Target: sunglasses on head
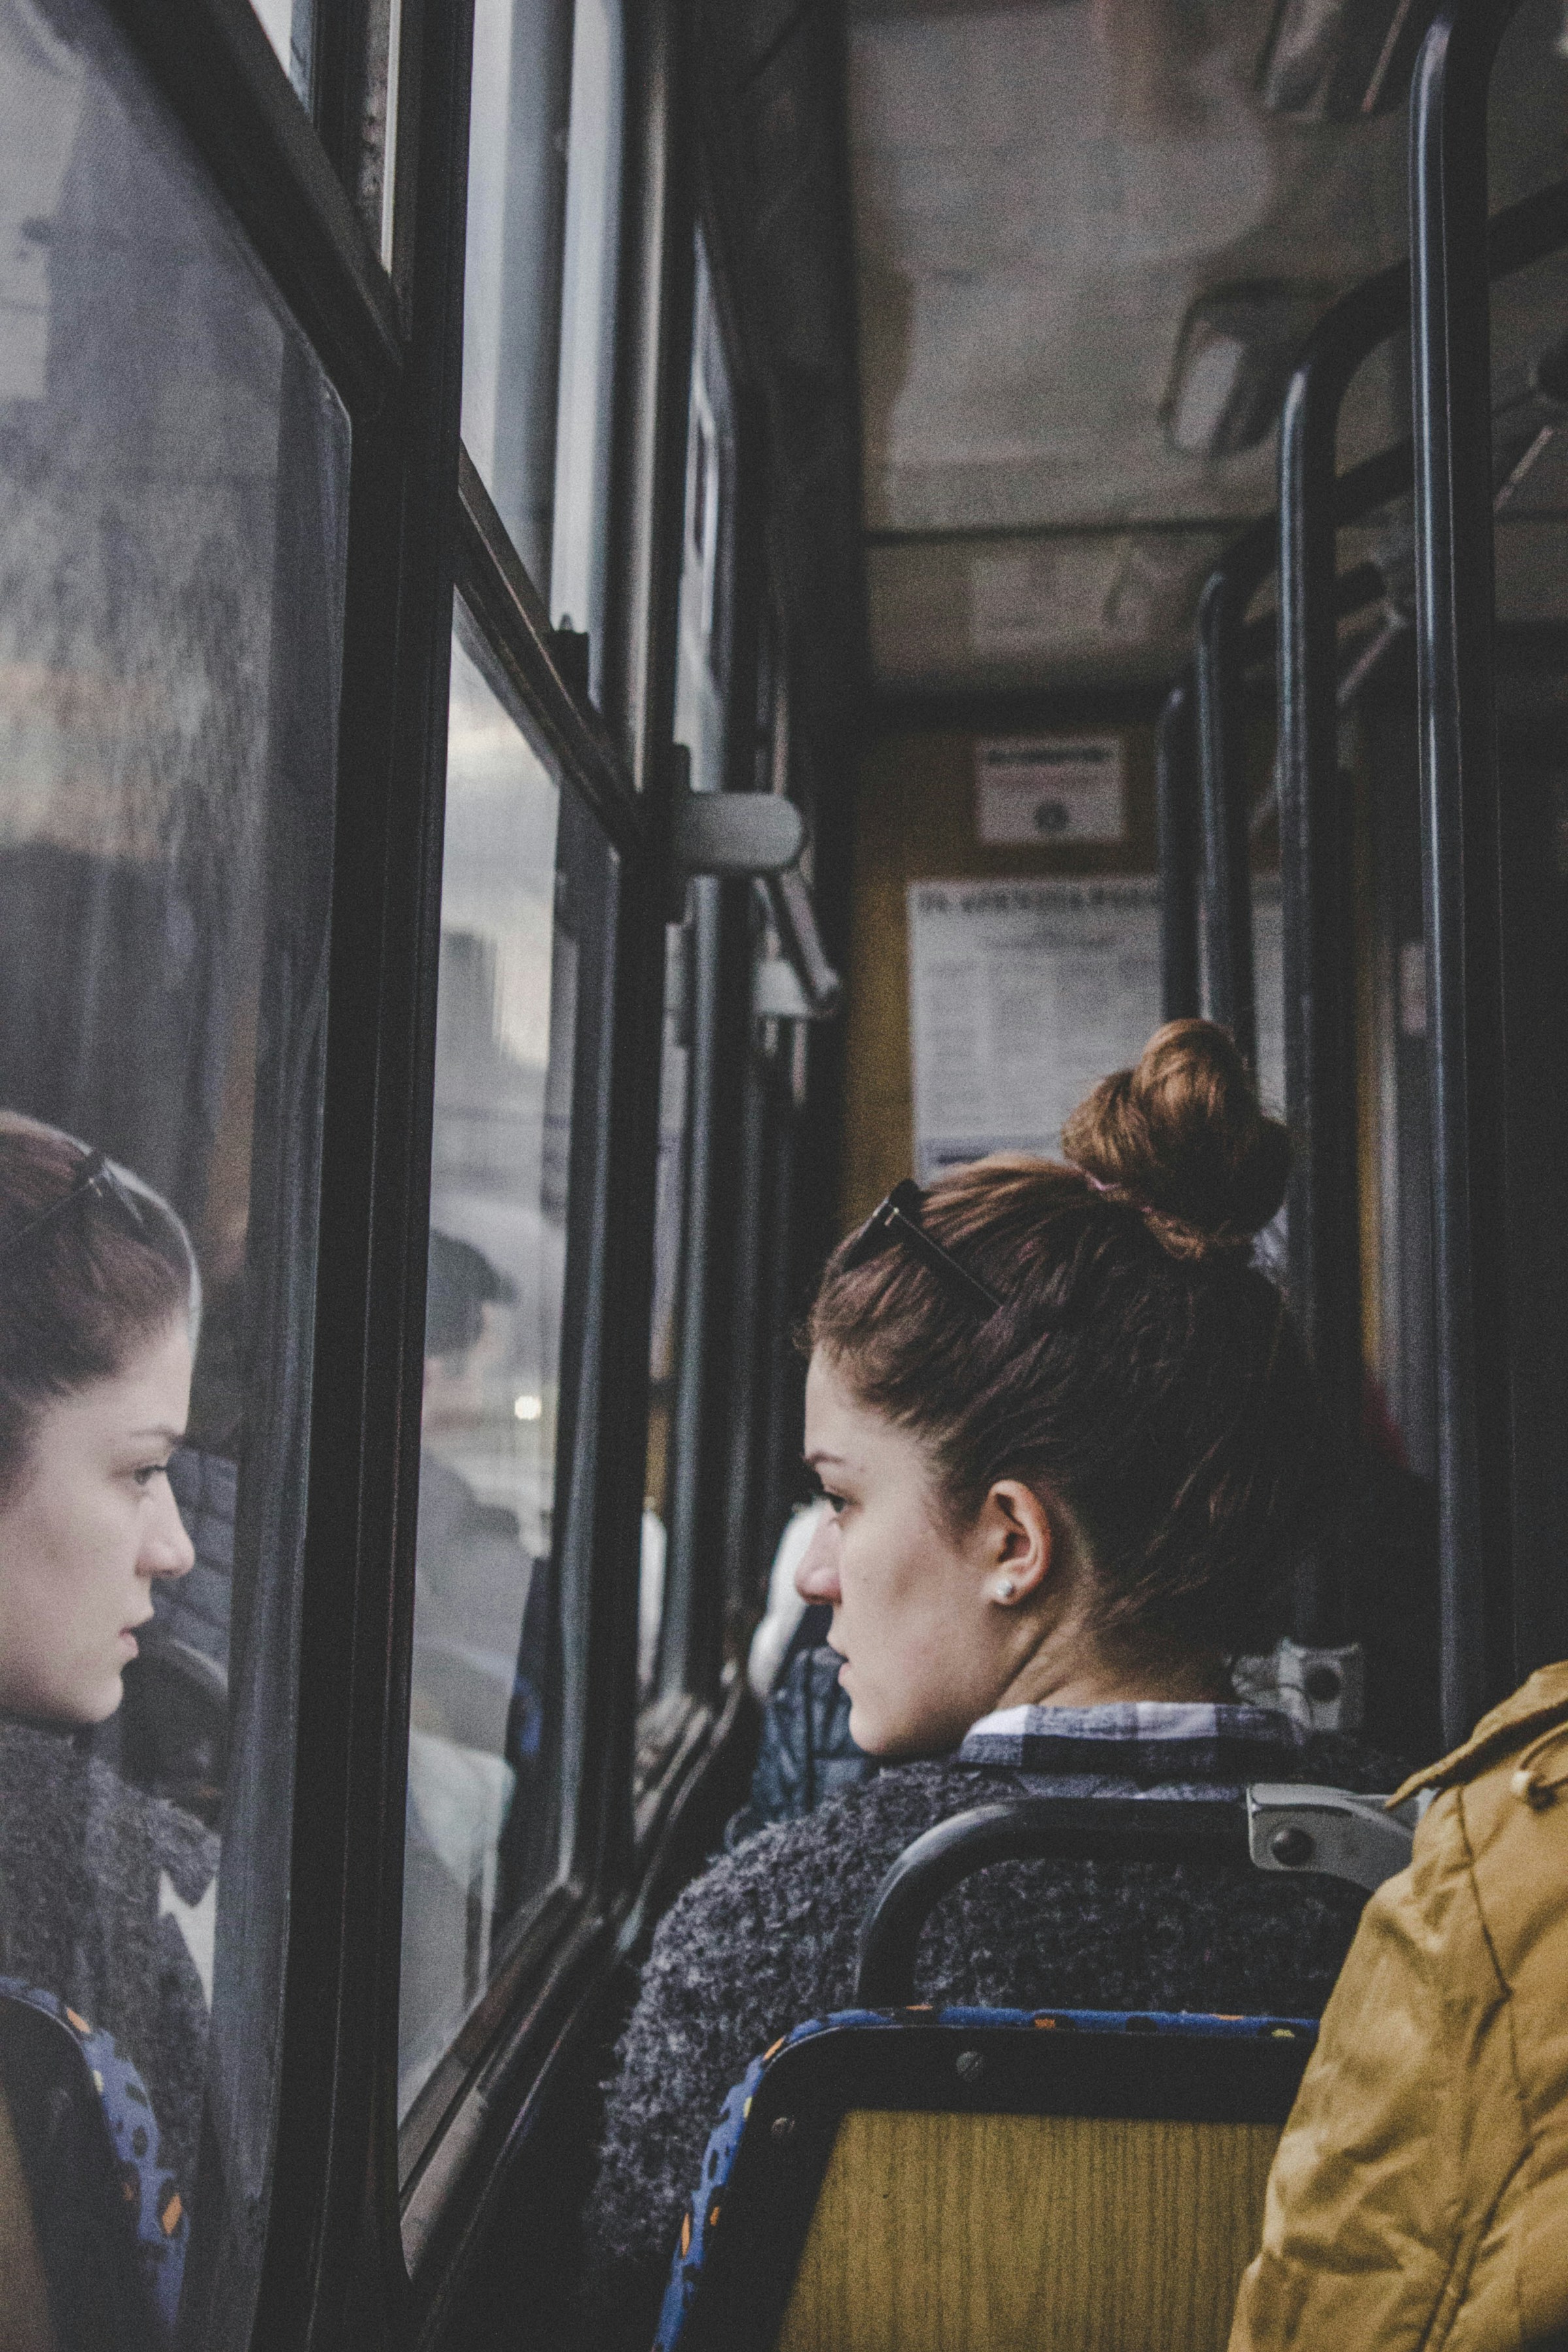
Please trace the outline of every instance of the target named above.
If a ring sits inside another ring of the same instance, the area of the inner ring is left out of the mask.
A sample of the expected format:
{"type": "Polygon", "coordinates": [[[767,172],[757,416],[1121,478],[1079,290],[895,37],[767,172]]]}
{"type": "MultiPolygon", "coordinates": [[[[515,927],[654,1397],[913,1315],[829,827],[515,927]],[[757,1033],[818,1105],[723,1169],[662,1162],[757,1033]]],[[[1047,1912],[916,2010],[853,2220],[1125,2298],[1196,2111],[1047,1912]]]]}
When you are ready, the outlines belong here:
{"type": "Polygon", "coordinates": [[[847,1244],[841,1263],[846,1271],[859,1265],[897,1243],[907,1247],[983,1318],[998,1310],[1003,1301],[983,1282],[926,1230],[919,1220],[924,1198],[919,1186],[907,1179],[895,1185],[847,1244]]]}
{"type": "Polygon", "coordinates": [[[139,1237],[147,1236],[147,1221],[133,1195],[101,1150],[86,1154],[78,1180],[62,1197],[16,1234],[0,1250],[0,1263],[15,1255],[76,1205],[96,1193],[114,1206],[139,1237]]]}

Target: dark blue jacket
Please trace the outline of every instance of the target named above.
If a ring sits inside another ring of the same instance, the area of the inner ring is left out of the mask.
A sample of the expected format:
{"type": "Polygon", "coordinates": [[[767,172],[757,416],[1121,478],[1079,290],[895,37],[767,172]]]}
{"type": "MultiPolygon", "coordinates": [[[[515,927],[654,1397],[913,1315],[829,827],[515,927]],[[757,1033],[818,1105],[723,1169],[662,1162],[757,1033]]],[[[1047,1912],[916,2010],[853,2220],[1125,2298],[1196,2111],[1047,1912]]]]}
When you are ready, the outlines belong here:
{"type": "MultiPolygon", "coordinates": [[[[810,1640],[816,1627],[804,1623],[805,1642],[792,1647],[766,1706],[749,1803],[731,1821],[724,1842],[731,1851],[762,1828],[810,1814],[824,1800],[872,1777],[879,1766],[855,1744],[848,1728],[850,1701],[837,1682],[840,1654],[810,1640]]],[[[824,1612],[807,1612],[808,1619],[824,1612]]]]}

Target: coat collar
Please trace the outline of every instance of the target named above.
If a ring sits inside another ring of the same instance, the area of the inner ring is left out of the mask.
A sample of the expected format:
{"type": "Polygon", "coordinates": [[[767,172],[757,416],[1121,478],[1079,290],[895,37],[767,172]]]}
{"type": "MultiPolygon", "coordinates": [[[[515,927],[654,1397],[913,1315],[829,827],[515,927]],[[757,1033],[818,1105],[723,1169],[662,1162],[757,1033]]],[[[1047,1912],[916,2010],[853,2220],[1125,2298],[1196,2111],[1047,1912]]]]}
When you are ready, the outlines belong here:
{"type": "Polygon", "coordinates": [[[1538,1669],[1518,1691],[1482,1718],[1467,1741],[1446,1757],[1411,1776],[1388,1801],[1393,1807],[1423,1790],[1437,1790],[1464,1783],[1560,1723],[1568,1726],[1568,1661],[1538,1669]]]}

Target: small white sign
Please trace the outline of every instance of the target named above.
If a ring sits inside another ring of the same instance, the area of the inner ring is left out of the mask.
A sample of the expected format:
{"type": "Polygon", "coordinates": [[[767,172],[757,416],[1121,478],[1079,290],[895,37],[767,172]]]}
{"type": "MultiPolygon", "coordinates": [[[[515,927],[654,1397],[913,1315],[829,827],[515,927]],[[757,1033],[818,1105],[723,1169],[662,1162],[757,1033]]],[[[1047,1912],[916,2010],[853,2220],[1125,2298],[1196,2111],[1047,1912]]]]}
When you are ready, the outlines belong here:
{"type": "Polygon", "coordinates": [[[1124,743],[1120,734],[983,741],[977,745],[975,776],[977,836],[982,845],[997,846],[1074,841],[1118,844],[1126,838],[1125,766],[1124,743]]]}

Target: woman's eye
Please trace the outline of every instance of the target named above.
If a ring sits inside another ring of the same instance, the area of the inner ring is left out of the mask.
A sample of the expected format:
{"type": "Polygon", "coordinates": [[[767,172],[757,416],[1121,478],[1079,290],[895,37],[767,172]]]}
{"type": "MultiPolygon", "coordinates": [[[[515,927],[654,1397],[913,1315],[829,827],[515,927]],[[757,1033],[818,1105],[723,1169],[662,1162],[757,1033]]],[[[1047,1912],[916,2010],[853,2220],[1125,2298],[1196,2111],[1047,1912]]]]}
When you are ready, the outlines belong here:
{"type": "Polygon", "coordinates": [[[134,1482],[139,1487],[147,1488],[156,1477],[166,1475],[169,1463],[165,1460],[138,1466],[132,1473],[134,1482]]]}
{"type": "Polygon", "coordinates": [[[841,1514],[847,1506],[847,1497],[824,1488],[823,1497],[836,1516],[841,1514]]]}

